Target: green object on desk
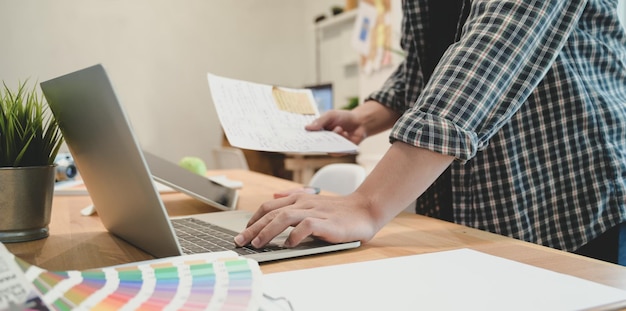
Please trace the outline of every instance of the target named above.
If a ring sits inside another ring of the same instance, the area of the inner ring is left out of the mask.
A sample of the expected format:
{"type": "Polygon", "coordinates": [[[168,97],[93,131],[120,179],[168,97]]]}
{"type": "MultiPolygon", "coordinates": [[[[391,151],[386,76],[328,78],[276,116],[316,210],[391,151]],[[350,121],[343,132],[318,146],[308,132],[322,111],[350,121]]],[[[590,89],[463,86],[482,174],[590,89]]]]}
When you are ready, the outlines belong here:
{"type": "Polygon", "coordinates": [[[206,165],[203,160],[197,157],[187,156],[188,157],[184,157],[180,160],[179,165],[180,166],[192,172],[200,175],[205,176],[207,169],[206,165]]]}

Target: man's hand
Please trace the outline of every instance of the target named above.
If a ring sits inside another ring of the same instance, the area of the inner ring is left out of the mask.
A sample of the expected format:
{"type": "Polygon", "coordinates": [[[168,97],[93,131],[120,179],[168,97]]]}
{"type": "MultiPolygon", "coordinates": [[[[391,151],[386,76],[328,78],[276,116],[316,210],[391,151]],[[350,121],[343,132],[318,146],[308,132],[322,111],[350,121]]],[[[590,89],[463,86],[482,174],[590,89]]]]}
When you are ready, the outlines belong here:
{"type": "Polygon", "coordinates": [[[376,225],[376,221],[368,211],[366,199],[358,194],[341,197],[321,196],[301,193],[291,194],[291,195],[264,203],[251,219],[247,228],[235,238],[235,243],[240,246],[250,244],[254,247],[259,248],[264,246],[290,226],[294,227],[285,243],[285,247],[293,247],[309,236],[313,236],[331,243],[349,242],[358,240],[365,242],[371,239],[379,229],[376,225]]]}
{"type": "Polygon", "coordinates": [[[400,115],[394,111],[377,102],[369,100],[351,110],[332,110],[327,112],[310,124],[304,128],[311,131],[324,130],[333,131],[343,136],[354,143],[358,145],[366,138],[388,129],[396,122],[400,115]]]}
{"type": "Polygon", "coordinates": [[[343,110],[332,110],[327,112],[305,127],[305,129],[311,131],[328,130],[339,134],[358,145],[367,137],[366,128],[361,124],[359,122],[356,115],[349,111],[343,110]]]}
{"type": "Polygon", "coordinates": [[[248,227],[235,238],[235,243],[240,246],[251,244],[256,248],[262,247],[289,227],[293,227],[285,246],[294,247],[309,235],[333,243],[356,241],[367,242],[388,222],[400,212],[412,201],[424,192],[428,187],[450,164],[454,158],[411,146],[400,142],[395,142],[383,158],[354,193],[346,196],[336,197],[298,193],[264,203],[249,221],[248,227]]]}

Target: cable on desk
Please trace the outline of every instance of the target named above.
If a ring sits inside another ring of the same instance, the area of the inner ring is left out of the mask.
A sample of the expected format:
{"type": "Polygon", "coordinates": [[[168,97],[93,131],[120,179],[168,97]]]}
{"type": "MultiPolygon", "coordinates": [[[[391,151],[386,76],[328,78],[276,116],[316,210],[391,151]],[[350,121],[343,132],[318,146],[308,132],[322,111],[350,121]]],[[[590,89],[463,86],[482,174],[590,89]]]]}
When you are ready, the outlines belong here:
{"type": "Polygon", "coordinates": [[[290,301],[286,298],[281,296],[282,297],[275,297],[271,296],[266,293],[263,293],[263,297],[264,297],[270,301],[276,303],[283,302],[287,304],[288,310],[293,311],[294,311],[294,309],[290,301]]]}

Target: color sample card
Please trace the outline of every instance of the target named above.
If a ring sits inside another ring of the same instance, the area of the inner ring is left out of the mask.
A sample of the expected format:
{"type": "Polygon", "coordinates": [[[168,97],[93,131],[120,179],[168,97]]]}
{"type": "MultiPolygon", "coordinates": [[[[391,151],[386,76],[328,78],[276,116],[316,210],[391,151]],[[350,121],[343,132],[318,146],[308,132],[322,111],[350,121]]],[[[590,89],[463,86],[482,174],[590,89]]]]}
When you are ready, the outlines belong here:
{"type": "Polygon", "coordinates": [[[316,106],[310,90],[303,90],[285,89],[276,87],[272,87],[272,94],[279,110],[295,113],[309,115],[315,115],[319,113],[315,108],[316,106]]]}
{"type": "Polygon", "coordinates": [[[26,281],[31,283],[39,299],[30,299],[25,307],[41,310],[217,310],[258,310],[263,295],[260,282],[261,272],[256,261],[237,256],[234,252],[227,252],[173,257],[165,259],[141,262],[135,264],[80,271],[48,271],[27,263],[7,252],[1,255],[5,259],[12,257],[23,272],[26,281]]]}

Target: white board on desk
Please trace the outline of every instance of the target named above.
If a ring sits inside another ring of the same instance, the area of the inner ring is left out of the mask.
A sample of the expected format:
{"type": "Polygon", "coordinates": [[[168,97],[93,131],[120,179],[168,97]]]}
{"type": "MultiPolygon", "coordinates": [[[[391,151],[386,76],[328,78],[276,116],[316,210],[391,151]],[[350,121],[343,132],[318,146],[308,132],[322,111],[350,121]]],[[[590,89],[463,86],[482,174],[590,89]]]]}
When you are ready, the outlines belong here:
{"type": "Polygon", "coordinates": [[[271,296],[288,298],[295,310],[496,310],[581,310],[626,301],[626,291],[563,274],[467,249],[448,251],[356,263],[270,274],[264,275],[264,291],[271,296]]]}

